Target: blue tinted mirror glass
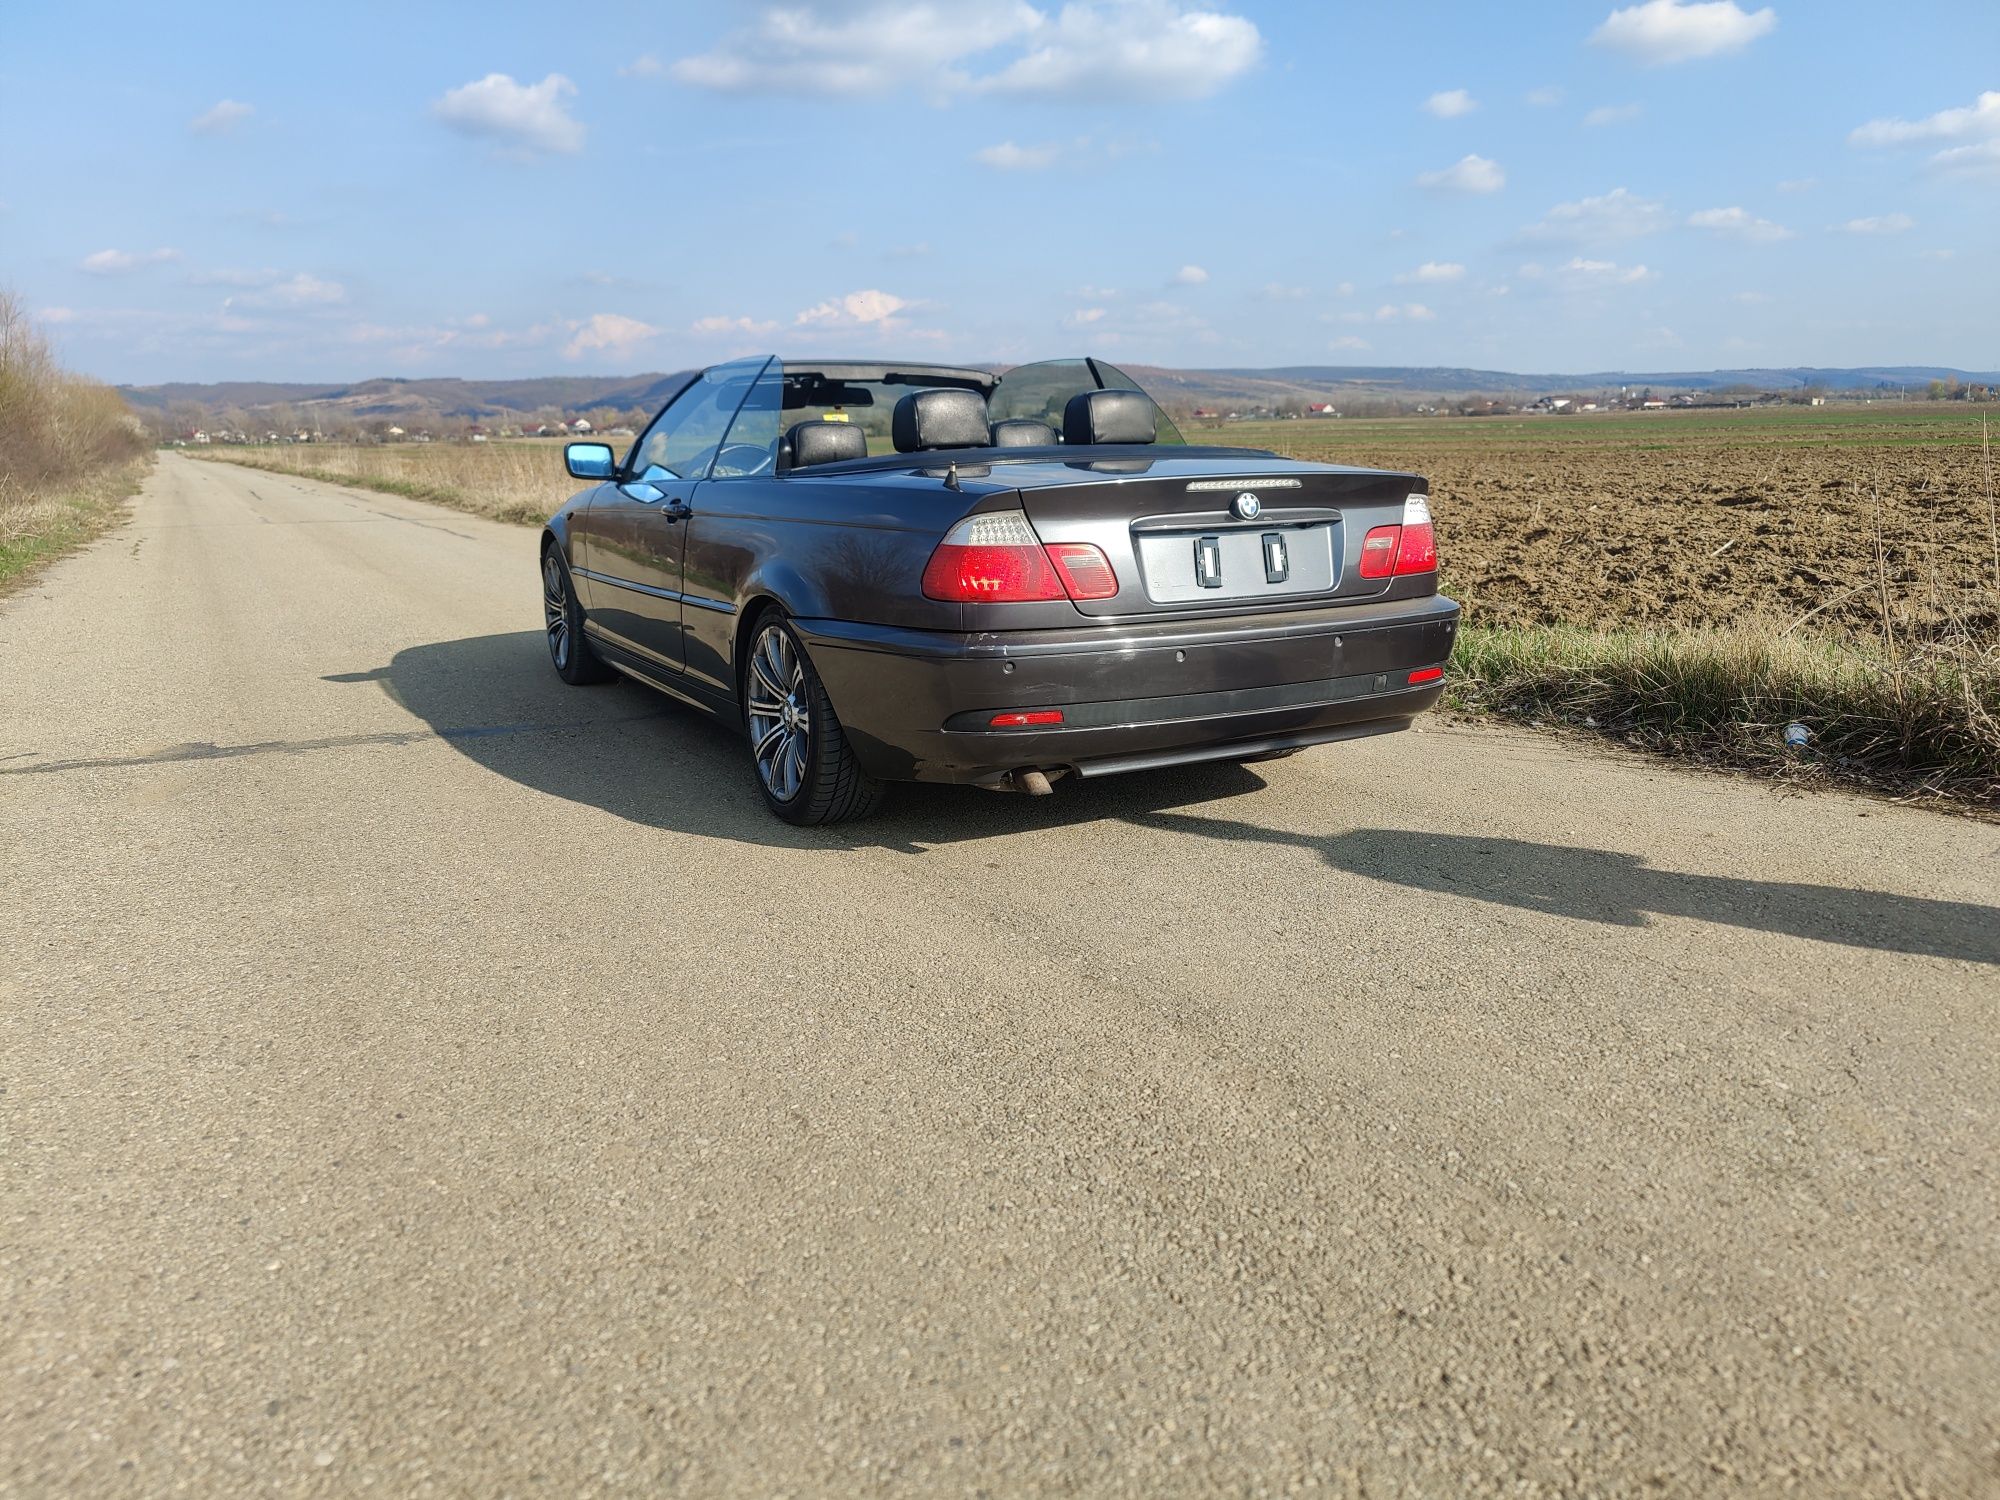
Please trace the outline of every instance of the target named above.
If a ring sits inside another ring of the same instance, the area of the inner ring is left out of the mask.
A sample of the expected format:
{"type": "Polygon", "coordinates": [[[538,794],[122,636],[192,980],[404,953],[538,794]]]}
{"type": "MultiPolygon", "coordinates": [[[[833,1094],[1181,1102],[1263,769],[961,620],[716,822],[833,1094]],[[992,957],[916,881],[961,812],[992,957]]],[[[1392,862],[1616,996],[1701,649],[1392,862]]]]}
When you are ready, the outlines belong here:
{"type": "Polygon", "coordinates": [[[572,477],[582,480],[606,480],[613,475],[615,464],[613,452],[608,445],[597,443],[573,443],[566,445],[565,456],[568,472],[572,477]]]}

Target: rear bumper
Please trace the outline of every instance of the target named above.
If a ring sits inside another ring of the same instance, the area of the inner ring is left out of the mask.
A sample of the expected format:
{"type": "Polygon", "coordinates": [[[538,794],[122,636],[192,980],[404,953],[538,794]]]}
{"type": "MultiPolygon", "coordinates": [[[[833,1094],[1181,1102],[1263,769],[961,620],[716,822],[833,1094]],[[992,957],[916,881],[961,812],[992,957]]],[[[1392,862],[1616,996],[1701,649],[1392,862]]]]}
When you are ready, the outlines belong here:
{"type": "Polygon", "coordinates": [[[942,633],[806,619],[794,620],[864,770],[876,779],[995,783],[1015,769],[1067,770],[1089,776],[1197,760],[1229,758],[1403,728],[1440,697],[1442,683],[1408,686],[1411,670],[1444,665],[1455,637],[1460,607],[1448,598],[1429,597],[1282,615],[1003,633],[942,633]],[[992,715],[1009,710],[1054,708],[1065,713],[1062,726],[995,730],[992,715]]]}

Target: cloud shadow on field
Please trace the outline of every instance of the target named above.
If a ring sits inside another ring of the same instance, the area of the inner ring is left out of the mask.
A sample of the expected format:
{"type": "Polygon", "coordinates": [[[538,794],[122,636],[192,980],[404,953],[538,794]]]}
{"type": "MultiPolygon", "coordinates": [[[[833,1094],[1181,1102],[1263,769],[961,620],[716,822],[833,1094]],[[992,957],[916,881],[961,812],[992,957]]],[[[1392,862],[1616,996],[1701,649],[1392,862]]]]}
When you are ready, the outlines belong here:
{"type": "Polygon", "coordinates": [[[1266,782],[1235,763],[1217,763],[1059,785],[1057,796],[1038,798],[943,785],[898,785],[883,812],[866,821],[827,828],[796,828],[775,818],[763,804],[741,731],[641,685],[622,680],[590,688],[570,688],[553,674],[541,631],[529,631],[423,644],[400,651],[386,667],[330,674],[323,681],[349,685],[376,684],[442,740],[483,768],[540,792],[661,830],[776,847],[829,850],[878,846],[917,854],[926,847],[1105,820],[1135,820],[1160,811],[1262,790],[1266,782]]]}
{"type": "Polygon", "coordinates": [[[1336,870],[1423,891],[1456,895],[1542,914],[1630,927],[1646,926],[1649,916],[1677,916],[1720,925],[1871,949],[2000,965],[2000,908],[1854,888],[1687,873],[1652,867],[1633,855],[1582,847],[1548,845],[1509,838],[1370,828],[1353,829],[1330,835],[1297,834],[1224,819],[1156,811],[1138,818],[1146,826],[1233,842],[1267,843],[1311,850],[1336,870]]]}

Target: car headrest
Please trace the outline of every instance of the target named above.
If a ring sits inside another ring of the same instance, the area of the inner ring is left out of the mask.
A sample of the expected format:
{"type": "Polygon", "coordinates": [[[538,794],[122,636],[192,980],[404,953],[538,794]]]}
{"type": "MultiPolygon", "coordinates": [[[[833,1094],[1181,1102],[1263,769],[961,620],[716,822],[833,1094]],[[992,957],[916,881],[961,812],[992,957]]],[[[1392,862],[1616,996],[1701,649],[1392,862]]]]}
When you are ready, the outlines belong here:
{"type": "Polygon", "coordinates": [[[1098,390],[1075,395],[1065,406],[1063,436],[1067,444],[1102,444],[1153,443],[1156,437],[1156,409],[1151,399],[1141,392],[1132,390],[1098,390]]]}
{"type": "Polygon", "coordinates": [[[992,423],[990,429],[990,444],[994,447],[1025,446],[1053,446],[1059,441],[1054,427],[1046,422],[1029,418],[1012,418],[992,423]]]}
{"type": "Polygon", "coordinates": [[[786,439],[789,446],[791,466],[794,470],[815,465],[867,457],[866,433],[854,423],[819,420],[806,420],[795,424],[789,429],[786,439]]]}
{"type": "Polygon", "coordinates": [[[984,398],[974,390],[944,388],[916,391],[899,399],[892,416],[892,439],[897,452],[906,453],[949,448],[982,448],[988,445],[987,407],[984,398]]]}

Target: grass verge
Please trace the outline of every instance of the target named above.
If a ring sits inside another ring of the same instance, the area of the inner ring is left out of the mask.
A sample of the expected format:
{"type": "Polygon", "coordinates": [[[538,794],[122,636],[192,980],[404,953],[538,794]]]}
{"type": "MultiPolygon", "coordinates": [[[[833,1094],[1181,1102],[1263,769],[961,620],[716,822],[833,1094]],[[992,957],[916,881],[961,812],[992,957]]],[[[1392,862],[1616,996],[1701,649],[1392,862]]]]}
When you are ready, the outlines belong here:
{"type": "Polygon", "coordinates": [[[2000,815],[2000,645],[1929,645],[1897,655],[1831,640],[1786,638],[1773,631],[1599,632],[1573,627],[1484,628],[1471,624],[1462,630],[1452,664],[1451,706],[1475,714],[1500,714],[1587,730],[1676,757],[1806,780],[1838,781],[1866,787],[1908,800],[1943,801],[2000,815]],[[1803,749],[1787,748],[1783,732],[1792,722],[1804,725],[1812,736],[1803,749]]]}
{"type": "Polygon", "coordinates": [[[559,454],[544,447],[530,449],[498,444],[485,447],[386,448],[328,447],[185,450],[188,456],[406,497],[505,522],[540,526],[579,485],[566,478],[559,454]]]}
{"type": "Polygon", "coordinates": [[[153,464],[150,455],[93,475],[61,489],[0,505],[0,595],[6,594],[26,581],[41,565],[103,533],[124,517],[123,502],[137,491],[153,464]]]}

